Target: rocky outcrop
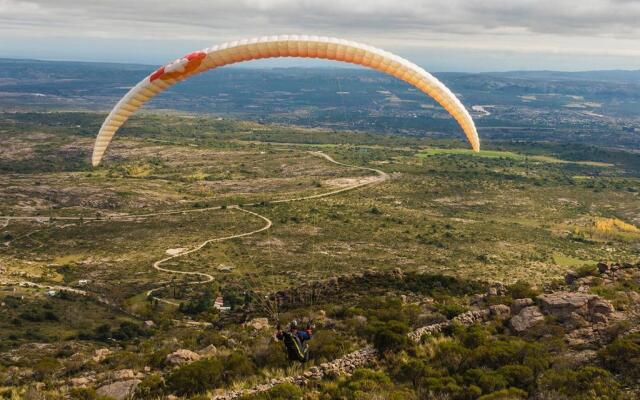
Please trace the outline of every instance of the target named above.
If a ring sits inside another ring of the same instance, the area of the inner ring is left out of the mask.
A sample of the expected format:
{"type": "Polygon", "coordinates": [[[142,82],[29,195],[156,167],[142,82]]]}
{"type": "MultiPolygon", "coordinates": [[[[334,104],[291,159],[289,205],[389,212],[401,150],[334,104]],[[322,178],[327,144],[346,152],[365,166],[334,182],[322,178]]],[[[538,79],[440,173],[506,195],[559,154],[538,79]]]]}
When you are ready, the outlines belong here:
{"type": "Polygon", "coordinates": [[[522,298],[520,299],[514,299],[511,308],[512,313],[515,315],[517,314],[524,308],[534,305],[534,303],[533,299],[529,298],[522,298]]]}
{"type": "Polygon", "coordinates": [[[165,363],[172,366],[178,366],[188,364],[201,359],[201,357],[199,354],[187,349],[179,349],[172,353],[168,354],[165,360],[165,363]]]}
{"type": "Polygon", "coordinates": [[[217,355],[218,351],[217,347],[212,344],[200,350],[199,349],[197,353],[203,358],[212,357],[216,355],[217,355]]]}
{"type": "Polygon", "coordinates": [[[92,358],[93,361],[99,363],[105,360],[112,352],[107,348],[103,348],[95,350],[94,354],[92,358]]]}
{"type": "Polygon", "coordinates": [[[509,306],[502,304],[497,304],[489,307],[489,309],[491,316],[495,318],[495,319],[502,320],[508,319],[511,315],[511,309],[509,306]]]}
{"type": "Polygon", "coordinates": [[[556,292],[548,294],[544,294],[537,297],[537,300],[543,312],[555,318],[559,321],[568,325],[577,327],[584,326],[585,322],[606,323],[609,317],[615,310],[613,306],[610,302],[595,295],[576,292],[556,292]]]}
{"type": "Polygon", "coordinates": [[[135,391],[136,388],[141,381],[142,380],[136,379],[132,379],[128,380],[118,381],[99,387],[96,391],[98,395],[117,400],[123,400],[131,397],[135,391]]]}
{"type": "Polygon", "coordinates": [[[245,327],[249,327],[257,331],[269,328],[269,320],[266,318],[255,318],[245,323],[244,324],[245,327]]]}
{"type": "Polygon", "coordinates": [[[509,322],[511,328],[517,332],[523,332],[531,328],[540,322],[544,320],[544,316],[540,310],[537,306],[529,306],[520,310],[518,314],[511,318],[509,322]]]}

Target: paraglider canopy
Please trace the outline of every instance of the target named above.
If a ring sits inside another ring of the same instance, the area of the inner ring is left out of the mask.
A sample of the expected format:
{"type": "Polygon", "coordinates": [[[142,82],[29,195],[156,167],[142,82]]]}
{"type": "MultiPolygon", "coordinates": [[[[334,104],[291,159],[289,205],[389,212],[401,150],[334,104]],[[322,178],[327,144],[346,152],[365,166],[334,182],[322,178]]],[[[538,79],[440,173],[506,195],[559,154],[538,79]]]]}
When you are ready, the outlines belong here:
{"type": "Polygon", "coordinates": [[[383,50],[359,43],[334,38],[311,36],[284,35],[257,38],[232,42],[193,52],[159,68],[141,81],[126,94],[111,111],[101,127],[95,142],[92,158],[93,167],[98,165],[117,130],[134,112],[151,98],[180,81],[202,72],[219,67],[240,62],[265,58],[288,57],[315,58],[345,62],[371,68],[390,75],[407,82],[431,97],[449,112],[461,127],[474,151],[479,151],[480,144],[476,128],[472,119],[468,112],[456,96],[435,77],[420,67],[403,58],[383,50]]]}

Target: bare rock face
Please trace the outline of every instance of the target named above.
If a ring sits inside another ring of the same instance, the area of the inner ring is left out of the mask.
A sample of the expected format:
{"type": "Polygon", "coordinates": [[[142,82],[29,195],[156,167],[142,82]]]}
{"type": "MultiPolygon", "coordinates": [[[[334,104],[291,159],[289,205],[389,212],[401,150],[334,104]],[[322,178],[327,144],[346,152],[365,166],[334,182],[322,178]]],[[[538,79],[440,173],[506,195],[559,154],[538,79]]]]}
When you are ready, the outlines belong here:
{"type": "Polygon", "coordinates": [[[572,285],[578,278],[578,274],[574,271],[568,271],[566,275],[565,276],[565,283],[568,285],[572,285]]]}
{"type": "Polygon", "coordinates": [[[218,352],[218,351],[217,347],[212,344],[198,351],[198,354],[202,357],[206,358],[215,356],[218,352]]]}
{"type": "Polygon", "coordinates": [[[577,292],[556,292],[539,296],[537,299],[543,312],[556,318],[561,322],[565,322],[574,327],[583,327],[582,320],[594,322],[606,322],[607,316],[616,311],[610,302],[595,295],[577,292]]]}
{"type": "Polygon", "coordinates": [[[534,301],[530,298],[522,298],[520,299],[514,299],[511,308],[512,313],[514,314],[518,314],[523,308],[528,307],[534,305],[534,301]]]}
{"type": "Polygon", "coordinates": [[[104,360],[111,354],[111,350],[107,348],[101,348],[103,349],[99,349],[95,350],[94,355],[92,358],[93,361],[98,363],[103,361],[104,360]]]}
{"type": "Polygon", "coordinates": [[[72,387],[86,387],[92,383],[92,380],[87,377],[78,377],[74,378],[71,378],[69,382],[72,387]]]}
{"type": "Polygon", "coordinates": [[[540,310],[537,306],[530,306],[522,309],[518,314],[511,318],[510,322],[510,326],[517,332],[522,332],[532,327],[538,323],[544,320],[544,317],[540,310]]]}
{"type": "Polygon", "coordinates": [[[608,301],[597,297],[589,302],[589,310],[591,314],[600,314],[607,315],[612,314],[615,310],[614,306],[608,301]]]}
{"type": "Polygon", "coordinates": [[[102,386],[95,391],[98,395],[119,400],[123,400],[132,396],[136,388],[141,381],[142,380],[136,379],[129,380],[119,381],[113,383],[102,386]]]}
{"type": "Polygon", "coordinates": [[[257,331],[269,328],[269,322],[267,318],[255,318],[245,323],[244,326],[249,327],[257,331]]]}
{"type": "Polygon", "coordinates": [[[496,304],[498,305],[493,305],[489,307],[490,312],[491,316],[492,316],[500,320],[504,320],[508,319],[511,315],[511,310],[509,306],[502,304],[496,304]]]}
{"type": "Polygon", "coordinates": [[[170,365],[176,366],[181,365],[188,364],[201,359],[200,355],[190,350],[184,349],[180,349],[166,356],[165,362],[170,365]]]}
{"type": "Polygon", "coordinates": [[[540,295],[537,299],[541,308],[545,313],[557,318],[561,321],[570,319],[572,313],[584,316],[588,313],[588,302],[597,296],[583,293],[565,292],[556,292],[540,295]]]}

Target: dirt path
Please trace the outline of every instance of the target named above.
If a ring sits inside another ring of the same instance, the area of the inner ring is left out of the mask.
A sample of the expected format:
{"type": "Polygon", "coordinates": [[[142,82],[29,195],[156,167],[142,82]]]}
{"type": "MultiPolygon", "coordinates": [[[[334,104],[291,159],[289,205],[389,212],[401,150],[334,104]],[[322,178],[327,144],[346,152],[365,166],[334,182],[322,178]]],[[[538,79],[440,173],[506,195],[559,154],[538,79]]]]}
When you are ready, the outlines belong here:
{"type": "MultiPolygon", "coordinates": [[[[173,259],[197,252],[209,244],[253,235],[270,229],[273,224],[271,220],[264,216],[240,207],[240,205],[233,205],[225,207],[233,211],[238,210],[247,213],[264,221],[265,225],[259,229],[248,232],[236,234],[224,237],[209,239],[188,250],[170,256],[154,262],[152,267],[158,271],[169,273],[202,277],[204,279],[188,283],[191,285],[208,283],[214,280],[213,276],[204,272],[175,270],[161,267],[162,264],[173,259]]],[[[48,222],[59,220],[83,221],[83,222],[107,220],[116,220],[124,221],[151,217],[221,210],[223,205],[197,209],[176,210],[143,214],[115,214],[102,217],[78,217],[66,216],[62,217],[22,216],[0,216],[5,222],[1,229],[5,228],[12,221],[25,221],[48,222]]],[[[320,157],[334,164],[349,168],[373,172],[379,177],[375,180],[366,181],[331,191],[312,195],[270,201],[269,204],[279,204],[328,197],[370,185],[380,183],[389,179],[388,174],[378,169],[350,165],[336,161],[331,156],[319,151],[310,151],[309,154],[320,157]]],[[[58,290],[64,290],[87,296],[88,292],[78,290],[70,287],[41,285],[26,281],[20,283],[44,288],[54,288],[58,290]]],[[[157,301],[176,306],[179,303],[153,296],[157,301]]],[[[147,291],[147,296],[151,296],[155,292],[168,286],[164,285],[147,291]]],[[[39,242],[41,248],[45,244],[30,237],[34,231],[25,235],[35,242],[39,242]]],[[[244,207],[258,205],[258,203],[243,204],[244,207]]]]}
{"type": "MultiPolygon", "coordinates": [[[[219,242],[238,238],[253,235],[270,229],[273,223],[266,217],[257,213],[239,207],[239,205],[235,205],[226,208],[233,210],[238,210],[250,214],[263,220],[266,224],[259,229],[249,232],[218,238],[210,239],[203,242],[189,250],[175,254],[157,261],[151,266],[157,270],[163,272],[185,275],[198,276],[205,279],[189,283],[189,285],[203,284],[211,282],[215,279],[212,275],[202,272],[173,270],[159,266],[166,262],[198,251],[210,243],[219,242]]],[[[321,157],[334,164],[354,169],[364,170],[374,172],[379,176],[375,181],[368,181],[331,191],[313,195],[270,201],[271,204],[278,204],[327,197],[376,183],[388,180],[390,176],[383,171],[376,169],[365,167],[354,166],[342,163],[335,160],[327,154],[320,152],[308,152],[311,154],[321,157]]],[[[163,303],[178,306],[176,302],[153,296],[153,299],[163,303]]],[[[150,296],[157,291],[167,287],[167,285],[165,285],[149,290],[145,295],[150,296]]],[[[257,203],[250,203],[245,206],[253,206],[257,203]]],[[[218,209],[221,207],[209,208],[212,209],[218,209]]]]}
{"type": "MultiPolygon", "coordinates": [[[[5,220],[5,226],[11,221],[27,221],[48,222],[55,220],[88,221],[116,220],[123,220],[123,221],[160,216],[205,212],[215,210],[220,210],[224,206],[213,206],[196,209],[187,209],[166,211],[142,214],[111,214],[99,217],[93,216],[11,216],[0,215],[0,219],[5,220]]],[[[377,169],[350,165],[339,162],[335,160],[330,156],[319,151],[310,151],[307,153],[321,157],[334,164],[350,168],[375,172],[379,178],[375,181],[362,183],[328,192],[307,196],[270,201],[271,204],[283,203],[325,197],[352,190],[368,185],[381,182],[389,179],[389,175],[383,171],[377,169]]],[[[250,206],[257,205],[257,203],[248,203],[244,206],[250,206]]]]}
{"type": "MultiPolygon", "coordinates": [[[[189,285],[204,284],[214,280],[213,276],[205,273],[194,271],[183,271],[170,269],[161,267],[160,265],[166,262],[198,251],[210,243],[219,242],[238,238],[248,236],[259,233],[268,229],[272,226],[272,221],[266,217],[254,212],[243,209],[238,206],[227,207],[232,210],[239,210],[259,218],[265,221],[265,225],[257,230],[218,238],[209,239],[201,243],[192,249],[181,252],[157,261],[151,266],[158,271],[176,274],[199,276],[205,278],[202,280],[188,283],[189,285]]],[[[157,297],[153,295],[153,299],[170,305],[178,306],[178,303],[157,297]]],[[[148,291],[145,295],[151,296],[154,292],[166,287],[166,285],[148,291]]]]}

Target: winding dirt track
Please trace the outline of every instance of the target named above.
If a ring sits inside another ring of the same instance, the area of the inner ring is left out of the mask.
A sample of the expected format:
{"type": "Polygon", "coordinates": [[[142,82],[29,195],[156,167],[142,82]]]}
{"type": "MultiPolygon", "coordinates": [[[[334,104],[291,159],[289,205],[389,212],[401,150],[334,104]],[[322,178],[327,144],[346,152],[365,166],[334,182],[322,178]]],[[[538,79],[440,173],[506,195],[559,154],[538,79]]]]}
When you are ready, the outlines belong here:
{"type": "MultiPolygon", "coordinates": [[[[12,221],[28,221],[49,222],[57,220],[90,221],[115,220],[132,220],[160,216],[181,214],[196,213],[222,209],[224,206],[213,206],[196,209],[191,209],[175,210],[152,213],[140,214],[111,214],[99,217],[93,216],[6,216],[0,215],[0,220],[5,220],[5,227],[12,221]]],[[[387,180],[390,176],[383,171],[372,168],[350,165],[336,161],[328,155],[319,151],[310,151],[307,153],[321,157],[334,164],[354,169],[364,170],[374,172],[380,178],[373,182],[365,182],[328,192],[308,196],[270,201],[271,204],[284,203],[326,197],[355,189],[375,183],[387,180]]],[[[258,203],[248,203],[244,206],[253,206],[258,203]]],[[[235,206],[227,206],[230,208],[235,206]]]]}
{"type": "MultiPolygon", "coordinates": [[[[232,235],[224,237],[209,239],[189,250],[164,258],[153,263],[152,267],[158,271],[176,274],[201,276],[205,279],[188,283],[191,285],[202,284],[210,282],[214,280],[213,275],[195,271],[183,271],[170,269],[161,267],[160,265],[170,260],[190,254],[198,251],[210,243],[219,242],[251,235],[259,233],[268,229],[272,226],[272,221],[266,217],[254,212],[242,209],[238,206],[227,207],[233,210],[239,210],[257,217],[260,218],[266,222],[264,226],[256,230],[239,234],[232,235]]],[[[158,301],[168,304],[178,306],[178,303],[154,296],[153,298],[158,301]]],[[[148,291],[147,296],[151,295],[156,291],[167,286],[162,286],[148,291]]]]}
{"type": "MultiPolygon", "coordinates": [[[[152,267],[159,271],[169,273],[204,277],[201,281],[190,282],[189,285],[194,285],[212,282],[215,278],[211,275],[203,272],[173,270],[159,266],[166,262],[198,251],[210,243],[221,242],[242,237],[253,235],[270,229],[273,224],[271,220],[264,216],[257,213],[242,208],[238,205],[234,205],[226,208],[233,210],[238,210],[252,215],[263,220],[266,224],[259,229],[249,232],[218,238],[209,239],[203,242],[189,250],[164,258],[153,263],[152,267]]],[[[278,204],[326,197],[352,190],[368,185],[381,182],[389,179],[389,175],[380,170],[371,168],[350,165],[338,162],[328,155],[321,152],[311,152],[309,153],[321,157],[334,164],[351,168],[375,172],[378,176],[377,180],[364,182],[328,192],[312,195],[271,201],[270,204],[278,204]]],[[[153,299],[166,304],[177,306],[179,303],[153,296],[153,299]]],[[[147,292],[147,296],[151,296],[153,293],[166,287],[167,285],[152,289],[147,292]]],[[[246,206],[251,206],[256,205],[256,203],[251,203],[246,206]]],[[[220,207],[209,208],[212,209],[220,209],[220,207]]]]}
{"type": "MultiPolygon", "coordinates": [[[[208,283],[216,279],[211,275],[203,272],[174,270],[161,267],[162,264],[173,259],[197,252],[209,244],[253,235],[270,229],[273,224],[271,220],[264,216],[240,207],[240,205],[232,205],[225,208],[235,211],[241,211],[263,220],[266,224],[258,229],[251,231],[218,238],[209,239],[188,250],[170,256],[157,261],[152,264],[153,268],[161,272],[202,277],[204,279],[188,283],[192,285],[208,283]]],[[[176,210],[143,214],[115,214],[102,217],[76,217],[70,216],[58,217],[26,216],[0,216],[0,219],[5,221],[4,228],[12,221],[33,221],[44,222],[58,220],[93,221],[108,220],[120,220],[124,221],[159,216],[203,212],[223,209],[223,205],[198,209],[176,210]]],[[[362,182],[346,187],[327,192],[311,195],[270,201],[269,204],[277,204],[316,199],[335,195],[385,181],[389,179],[389,175],[383,171],[377,169],[346,164],[337,161],[328,155],[319,151],[309,151],[310,154],[321,157],[334,164],[350,168],[373,172],[377,175],[377,179],[362,182]]],[[[69,291],[74,293],[87,295],[87,292],[78,290],[70,287],[56,286],[55,289],[69,291]]],[[[179,303],[153,296],[157,301],[176,306],[179,303]]],[[[156,291],[166,287],[165,285],[150,290],[146,293],[149,297],[156,291]]],[[[20,282],[26,285],[54,288],[49,286],[37,285],[32,282],[20,282]]],[[[259,203],[249,203],[242,206],[255,206],[259,203]]],[[[37,231],[32,231],[29,235],[37,231]]]]}

